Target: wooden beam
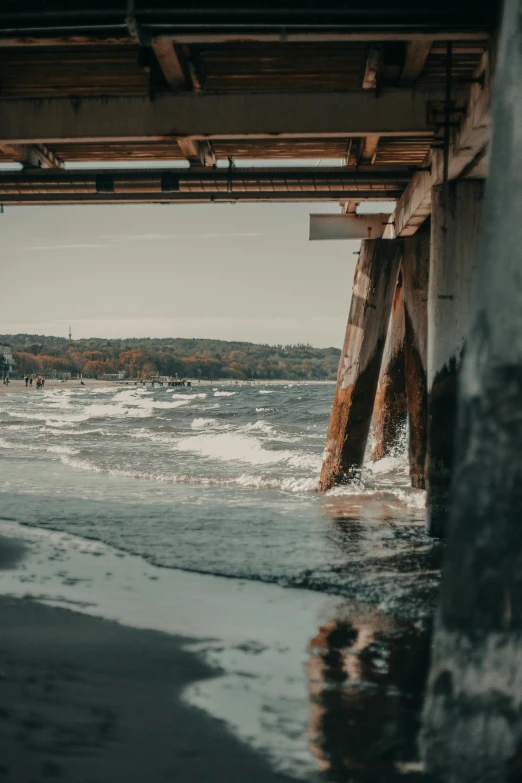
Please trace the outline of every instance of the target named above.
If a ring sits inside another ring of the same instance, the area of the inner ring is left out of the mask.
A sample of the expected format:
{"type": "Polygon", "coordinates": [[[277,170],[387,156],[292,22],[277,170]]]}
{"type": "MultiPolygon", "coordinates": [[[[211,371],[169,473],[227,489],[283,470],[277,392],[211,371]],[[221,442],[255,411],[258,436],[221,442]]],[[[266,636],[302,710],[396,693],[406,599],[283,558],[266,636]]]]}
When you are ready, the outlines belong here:
{"type": "MultiPolygon", "coordinates": [[[[450,148],[449,175],[450,179],[458,179],[483,151],[487,147],[489,136],[489,110],[493,72],[491,62],[492,58],[489,52],[485,52],[475,75],[481,79],[471,84],[466,111],[459,128],[454,131],[450,148]]],[[[423,164],[423,171],[417,171],[399,201],[384,236],[388,237],[413,235],[431,212],[432,188],[443,183],[443,150],[432,149],[428,154],[423,164]]]]}
{"type": "Polygon", "coordinates": [[[360,163],[370,165],[374,163],[378,147],[380,136],[376,134],[365,137],[363,142],[360,157],[360,163]]]}
{"type": "Polygon", "coordinates": [[[216,161],[215,155],[210,141],[200,141],[190,138],[179,137],[177,142],[185,157],[192,163],[200,164],[204,166],[211,166],[215,165],[216,161]]]}
{"type": "Polygon", "coordinates": [[[357,472],[362,466],[369,430],[388,324],[397,281],[401,250],[401,240],[389,241],[377,239],[363,241],[355,276],[352,299],[344,343],[339,365],[337,384],[327,438],[320,481],[320,490],[325,491],[340,483],[347,483],[357,477],[357,472]]]}
{"type": "Polygon", "coordinates": [[[192,88],[194,91],[199,92],[203,89],[203,84],[202,79],[194,61],[192,53],[188,44],[180,46],[183,55],[184,61],[189,74],[192,88]]]}
{"type": "Polygon", "coordinates": [[[202,140],[248,138],[279,138],[368,136],[374,134],[390,136],[431,136],[435,123],[428,115],[429,106],[442,97],[440,91],[430,91],[390,89],[377,94],[372,90],[337,92],[203,93],[172,93],[159,95],[152,101],[146,96],[24,99],[0,98],[0,143],[44,143],[63,142],[164,140],[187,135],[202,140]]]}
{"type": "Polygon", "coordinates": [[[23,163],[26,158],[26,145],[5,144],[0,144],[0,151],[5,155],[10,158],[12,162],[16,162],[23,163]]]}
{"type": "Polygon", "coordinates": [[[379,84],[382,67],[382,46],[376,45],[370,45],[367,57],[366,65],[362,83],[362,89],[376,90],[379,84]]]}
{"type": "Polygon", "coordinates": [[[353,166],[357,167],[359,165],[364,138],[352,137],[350,140],[346,161],[347,166],[353,166]]]}
{"type": "Polygon", "coordinates": [[[27,149],[27,162],[38,167],[46,169],[63,168],[64,164],[62,160],[50,149],[44,144],[40,143],[38,144],[30,145],[27,149]]]}
{"type": "Polygon", "coordinates": [[[405,375],[405,320],[402,275],[399,274],[389,322],[372,417],[372,431],[373,447],[370,460],[375,461],[391,456],[406,426],[407,414],[405,375]]]}
{"type": "Polygon", "coordinates": [[[432,41],[429,40],[425,41],[420,41],[408,42],[406,46],[406,53],[405,60],[399,81],[400,86],[413,86],[416,82],[425,66],[426,61],[432,46],[432,41]]]}
{"type": "Polygon", "coordinates": [[[200,162],[205,166],[212,166],[216,164],[216,159],[213,148],[211,142],[207,141],[198,141],[198,150],[200,162]]]}
{"type": "Polygon", "coordinates": [[[402,269],[405,322],[405,365],[406,387],[409,427],[409,465],[412,488],[425,489],[425,465],[427,442],[427,347],[428,327],[427,310],[430,257],[430,222],[428,219],[414,236],[403,239],[402,269]]]}
{"type": "Polygon", "coordinates": [[[194,161],[199,160],[199,151],[198,144],[197,140],[187,137],[177,137],[177,142],[184,156],[190,161],[194,161]]]}
{"type": "Polygon", "coordinates": [[[179,55],[171,38],[164,36],[160,36],[152,39],[152,47],[160,67],[167,83],[172,90],[176,91],[185,90],[189,88],[179,55]]]}
{"type": "Polygon", "coordinates": [[[4,153],[12,157],[14,162],[19,162],[29,167],[49,169],[63,168],[64,164],[62,160],[50,149],[46,145],[42,144],[27,145],[27,144],[16,145],[8,144],[1,144],[0,148],[4,153]]]}

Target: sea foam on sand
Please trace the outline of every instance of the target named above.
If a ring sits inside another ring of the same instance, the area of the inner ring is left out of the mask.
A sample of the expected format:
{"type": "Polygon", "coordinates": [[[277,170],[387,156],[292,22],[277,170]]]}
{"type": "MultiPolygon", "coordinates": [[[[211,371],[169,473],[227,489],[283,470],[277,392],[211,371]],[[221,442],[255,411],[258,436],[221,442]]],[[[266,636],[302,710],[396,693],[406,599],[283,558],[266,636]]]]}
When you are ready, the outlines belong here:
{"type": "Polygon", "coordinates": [[[132,627],[157,630],[193,638],[186,648],[222,672],[218,677],[191,684],[185,690],[183,699],[225,722],[241,739],[267,755],[276,769],[307,780],[315,768],[308,746],[307,728],[309,709],[308,686],[305,671],[309,641],[317,632],[322,620],[336,613],[340,599],[308,591],[155,567],[136,556],[119,551],[99,542],[0,520],[0,535],[27,543],[28,553],[18,568],[0,572],[0,594],[31,598],[46,604],[113,620],[132,627]]]}

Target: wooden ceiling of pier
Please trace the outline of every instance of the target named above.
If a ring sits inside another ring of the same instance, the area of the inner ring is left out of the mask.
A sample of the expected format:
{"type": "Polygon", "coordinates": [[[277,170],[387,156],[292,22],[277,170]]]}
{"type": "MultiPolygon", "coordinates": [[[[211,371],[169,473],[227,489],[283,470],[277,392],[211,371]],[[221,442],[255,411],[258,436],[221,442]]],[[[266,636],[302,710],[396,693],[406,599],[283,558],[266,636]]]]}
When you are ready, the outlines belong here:
{"type": "MultiPolygon", "coordinates": [[[[186,88],[213,91],[281,91],[354,90],[362,87],[371,44],[354,43],[314,44],[248,44],[196,46],[186,46],[176,56],[189,63],[186,88]],[[190,83],[195,78],[197,85],[190,83]]],[[[0,41],[0,96],[25,98],[55,96],[144,95],[168,90],[153,54],[148,48],[135,45],[103,46],[97,45],[42,47],[2,47],[0,41]]],[[[378,88],[401,86],[401,74],[405,63],[407,46],[404,42],[382,44],[382,61],[378,78],[378,88]]],[[[456,80],[471,79],[485,48],[485,42],[456,42],[453,54],[453,75],[456,80]]],[[[418,87],[443,88],[445,77],[445,45],[433,44],[415,83],[418,87]]]]}
{"type": "MultiPolygon", "coordinates": [[[[26,99],[138,96],[154,99],[171,91],[210,93],[312,92],[373,90],[376,96],[391,88],[444,90],[446,67],[446,38],[453,43],[453,81],[463,92],[472,80],[486,48],[498,5],[497,0],[446,0],[422,6],[412,0],[398,0],[393,4],[380,0],[348,4],[335,0],[274,3],[269,0],[260,9],[230,0],[225,9],[205,0],[182,6],[159,0],[152,5],[140,0],[133,4],[135,17],[130,18],[125,0],[71,4],[62,0],[27,0],[22,14],[18,1],[4,0],[0,9],[0,99],[26,99]]],[[[202,150],[202,141],[172,138],[162,141],[81,141],[47,144],[52,155],[60,162],[127,161],[187,160],[207,165],[232,157],[239,159],[342,159],[350,166],[420,166],[440,130],[434,118],[432,135],[352,137],[266,138],[215,139],[202,150]]],[[[0,161],[23,161],[27,167],[33,159],[23,147],[0,142],[0,161]]]]}

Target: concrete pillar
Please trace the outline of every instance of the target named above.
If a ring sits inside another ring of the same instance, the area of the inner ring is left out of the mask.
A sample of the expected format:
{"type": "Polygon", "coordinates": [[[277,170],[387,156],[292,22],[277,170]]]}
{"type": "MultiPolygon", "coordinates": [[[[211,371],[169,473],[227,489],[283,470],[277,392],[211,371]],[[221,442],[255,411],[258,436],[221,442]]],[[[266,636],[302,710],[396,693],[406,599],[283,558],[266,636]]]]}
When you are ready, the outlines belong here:
{"type": "Polygon", "coordinates": [[[465,180],[449,183],[448,204],[444,203],[444,190],[442,186],[434,187],[432,196],[431,249],[428,300],[428,441],[426,467],[427,505],[427,532],[433,536],[444,537],[448,519],[450,486],[453,471],[457,400],[457,381],[470,324],[471,293],[476,269],[484,187],[483,180],[465,180]]]}
{"type": "Polygon", "coordinates": [[[376,461],[390,455],[406,423],[405,355],[404,350],[405,328],[402,274],[399,274],[388,329],[377,389],[373,413],[372,433],[374,445],[371,456],[372,461],[376,461]]]}
{"type": "Polygon", "coordinates": [[[472,322],[459,393],[459,422],[456,466],[444,577],[425,709],[422,749],[428,770],[445,783],[513,783],[522,779],[522,216],[522,0],[505,0],[498,65],[493,90],[491,154],[481,246],[473,302],[472,322]]]}
{"type": "Polygon", "coordinates": [[[372,412],[399,268],[401,249],[401,240],[376,240],[362,240],[359,261],[356,268],[351,306],[343,349],[341,355],[336,388],[320,481],[320,490],[325,491],[336,484],[349,481],[354,470],[362,466],[371,420],[372,412]]]}
{"type": "Polygon", "coordinates": [[[430,249],[430,223],[428,219],[414,235],[403,240],[402,272],[405,319],[405,376],[409,425],[409,459],[411,483],[414,488],[425,489],[425,468],[427,436],[427,307],[430,249]]]}

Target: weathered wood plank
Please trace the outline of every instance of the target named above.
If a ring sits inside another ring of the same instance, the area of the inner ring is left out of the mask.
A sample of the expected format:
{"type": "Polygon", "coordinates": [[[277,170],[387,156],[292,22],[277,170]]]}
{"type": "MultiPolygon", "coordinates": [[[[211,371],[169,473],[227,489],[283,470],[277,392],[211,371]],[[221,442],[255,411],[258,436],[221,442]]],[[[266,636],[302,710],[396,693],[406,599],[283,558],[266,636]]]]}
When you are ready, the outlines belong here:
{"type": "Polygon", "coordinates": [[[181,61],[177,51],[171,38],[164,36],[160,36],[152,39],[152,48],[165,79],[170,88],[176,91],[189,89],[181,61]]]}
{"type": "Polygon", "coordinates": [[[428,331],[427,308],[430,253],[430,221],[428,220],[414,235],[403,240],[402,270],[405,314],[405,364],[407,401],[409,424],[409,455],[410,475],[412,486],[421,489],[425,489],[425,468],[427,441],[427,335],[428,331]]]}
{"type": "Polygon", "coordinates": [[[363,164],[373,164],[376,156],[380,138],[379,134],[375,134],[366,137],[363,141],[360,156],[360,162],[363,164]]]}
{"type": "Polygon", "coordinates": [[[373,44],[369,47],[365,69],[362,82],[362,88],[365,89],[376,90],[378,87],[383,64],[382,51],[382,46],[373,44]]]}
{"type": "Polygon", "coordinates": [[[406,53],[405,60],[399,82],[403,86],[413,86],[419,77],[425,65],[432,46],[433,41],[415,41],[409,42],[406,46],[406,53]]]}
{"type": "Polygon", "coordinates": [[[320,481],[320,491],[326,491],[336,484],[349,481],[354,469],[360,468],[363,462],[386,337],[399,268],[401,249],[400,240],[363,240],[355,275],[353,293],[343,349],[341,355],[337,382],[320,481]]]}
{"type": "Polygon", "coordinates": [[[407,413],[406,402],[405,369],[405,324],[402,274],[399,274],[388,329],[375,400],[372,425],[373,447],[371,457],[372,461],[377,461],[391,455],[406,424],[407,413]]]}

